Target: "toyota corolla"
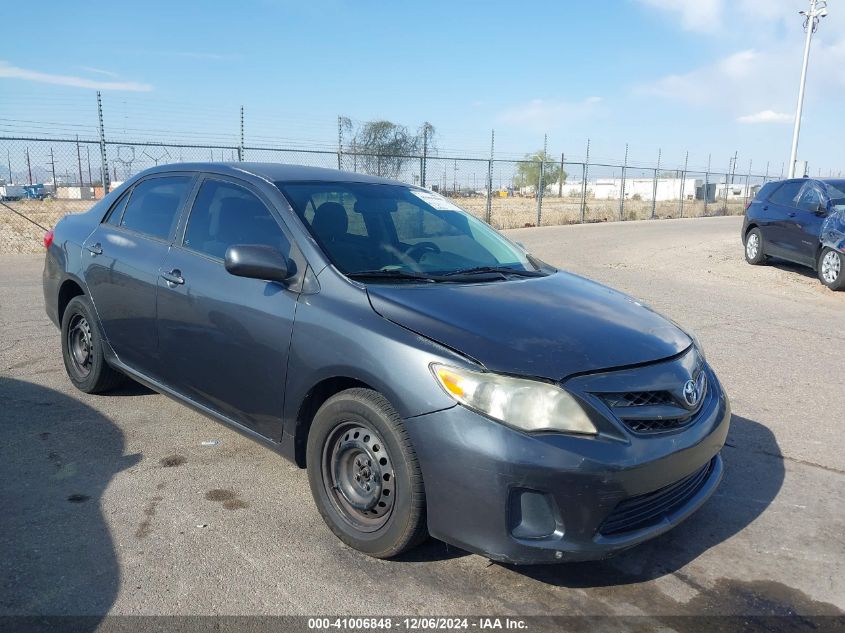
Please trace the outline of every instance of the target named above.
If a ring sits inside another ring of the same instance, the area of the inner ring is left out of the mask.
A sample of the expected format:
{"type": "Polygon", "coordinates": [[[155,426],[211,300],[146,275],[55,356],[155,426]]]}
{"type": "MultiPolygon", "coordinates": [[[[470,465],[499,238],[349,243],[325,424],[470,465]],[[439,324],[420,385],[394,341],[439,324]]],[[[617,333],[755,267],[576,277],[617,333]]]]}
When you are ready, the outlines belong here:
{"type": "Polygon", "coordinates": [[[731,417],[727,398],[695,338],[629,296],[548,265],[433,191],[376,177],[298,166],[241,163],[163,165],[135,176],[84,213],[66,217],[44,238],[47,249],[43,283],[47,314],[60,329],[64,363],[71,382],[85,393],[107,392],[128,376],[252,437],[306,468],[315,503],[329,528],[346,544],[375,557],[395,557],[430,536],[499,561],[535,563],[603,558],[666,532],[697,510],[715,490],[724,471],[720,455],[731,417]]]}

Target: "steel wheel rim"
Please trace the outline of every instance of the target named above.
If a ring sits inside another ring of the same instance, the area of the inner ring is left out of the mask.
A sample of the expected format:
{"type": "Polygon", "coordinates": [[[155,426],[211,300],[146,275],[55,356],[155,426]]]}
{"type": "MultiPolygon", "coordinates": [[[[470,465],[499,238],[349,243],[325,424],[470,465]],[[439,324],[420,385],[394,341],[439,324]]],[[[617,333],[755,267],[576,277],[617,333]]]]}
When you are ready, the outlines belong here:
{"type": "Polygon", "coordinates": [[[824,255],[822,262],[822,278],[828,283],[834,283],[839,277],[841,270],[841,259],[838,253],[834,251],[829,251],[824,255]]]}
{"type": "Polygon", "coordinates": [[[333,432],[324,445],[322,460],[322,472],[325,489],[335,508],[349,525],[361,532],[373,532],[383,527],[390,518],[395,502],[395,480],[392,462],[381,437],[374,431],[359,423],[344,423],[333,432]]]}
{"type": "Polygon", "coordinates": [[[67,345],[70,358],[75,369],[80,376],[85,377],[90,373],[93,360],[93,348],[91,328],[85,317],[79,314],[73,316],[68,328],[67,345]]]}
{"type": "Polygon", "coordinates": [[[746,244],[746,253],[749,259],[755,259],[759,252],[759,237],[756,233],[752,233],[748,238],[746,244]]]}

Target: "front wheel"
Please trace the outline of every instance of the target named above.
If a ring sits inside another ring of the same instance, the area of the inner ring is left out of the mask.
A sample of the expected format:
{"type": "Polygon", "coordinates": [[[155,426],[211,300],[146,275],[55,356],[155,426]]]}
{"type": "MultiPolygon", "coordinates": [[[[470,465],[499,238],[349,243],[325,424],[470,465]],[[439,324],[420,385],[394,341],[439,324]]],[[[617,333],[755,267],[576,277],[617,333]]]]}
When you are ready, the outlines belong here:
{"type": "Polygon", "coordinates": [[[329,528],[347,545],[376,558],[388,558],[396,556],[420,543],[426,537],[425,514],[425,498],[421,472],[413,447],[397,413],[382,395],[372,390],[357,388],[339,393],[327,400],[316,413],[308,437],[306,457],[310,487],[319,511],[329,528]]]}
{"type": "Polygon", "coordinates": [[[824,248],[819,256],[818,269],[819,277],[823,284],[832,290],[839,291],[845,289],[845,256],[841,253],[829,248],[824,248]]]}
{"type": "Polygon", "coordinates": [[[754,265],[759,265],[765,262],[767,258],[764,252],[762,235],[759,229],[753,228],[747,235],[745,241],[745,258],[748,263],[754,265]]]}

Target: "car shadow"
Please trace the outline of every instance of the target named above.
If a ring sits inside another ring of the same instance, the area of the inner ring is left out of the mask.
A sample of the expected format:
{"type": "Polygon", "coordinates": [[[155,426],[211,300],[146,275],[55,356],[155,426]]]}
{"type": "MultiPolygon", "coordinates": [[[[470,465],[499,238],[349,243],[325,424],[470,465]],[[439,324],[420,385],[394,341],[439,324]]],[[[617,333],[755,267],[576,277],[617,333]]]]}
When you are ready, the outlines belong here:
{"type": "Polygon", "coordinates": [[[113,605],[119,590],[120,575],[116,550],[101,508],[101,498],[110,481],[116,474],[140,461],[140,455],[124,455],[124,438],[117,426],[99,412],[75,399],[49,388],[19,380],[0,377],[0,431],[2,438],[0,445],[0,513],[0,613],[11,627],[13,621],[5,616],[91,616],[74,621],[75,630],[94,630],[113,605]]]}
{"type": "Polygon", "coordinates": [[[770,258],[766,263],[770,266],[786,272],[799,274],[809,279],[818,281],[819,278],[817,272],[811,268],[803,265],[783,260],[770,258]]]}
{"type": "Polygon", "coordinates": [[[778,495],[785,477],[785,468],[779,447],[772,433],[764,424],[733,415],[727,443],[722,453],[725,464],[724,478],[716,492],[700,510],[679,526],[655,539],[604,561],[555,565],[527,566],[501,565],[515,572],[548,584],[571,588],[603,587],[641,583],[678,571],[710,549],[738,533],[760,516],[778,495]]]}

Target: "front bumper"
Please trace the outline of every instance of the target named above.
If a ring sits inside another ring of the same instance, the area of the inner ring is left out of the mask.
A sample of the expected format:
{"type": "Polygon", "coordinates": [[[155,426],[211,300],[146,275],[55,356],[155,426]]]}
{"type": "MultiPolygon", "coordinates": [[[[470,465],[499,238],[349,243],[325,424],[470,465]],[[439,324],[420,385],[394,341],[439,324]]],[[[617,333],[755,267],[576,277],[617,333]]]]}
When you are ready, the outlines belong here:
{"type": "Polygon", "coordinates": [[[726,439],[730,420],[730,405],[715,376],[708,370],[711,392],[693,424],[679,432],[659,436],[614,438],[601,436],[588,438],[558,434],[528,435],[492,421],[461,406],[404,421],[422,467],[426,491],[429,533],[436,538],[501,562],[526,564],[602,559],[664,533],[696,511],[716,489],[724,471],[719,453],[726,439]],[[621,502],[652,505],[654,497],[665,497],[682,485],[687,486],[649,525],[636,524],[632,530],[605,530],[606,521],[618,517],[621,502]]]}

